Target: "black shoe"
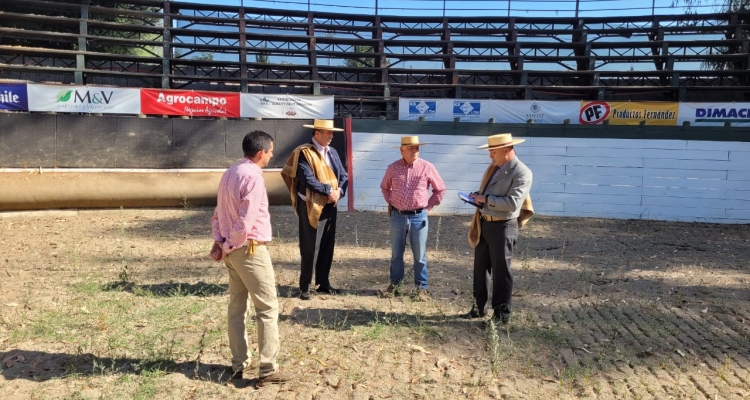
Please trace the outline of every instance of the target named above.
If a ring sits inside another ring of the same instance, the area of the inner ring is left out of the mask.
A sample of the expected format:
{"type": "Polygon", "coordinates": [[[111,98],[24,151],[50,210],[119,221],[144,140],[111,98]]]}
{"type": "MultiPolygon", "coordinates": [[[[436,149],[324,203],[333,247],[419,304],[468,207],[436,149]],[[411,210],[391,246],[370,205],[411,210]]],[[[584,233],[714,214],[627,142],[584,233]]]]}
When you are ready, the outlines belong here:
{"type": "Polygon", "coordinates": [[[465,319],[471,319],[482,318],[486,316],[486,313],[480,313],[476,308],[472,308],[469,312],[463,315],[465,319]]]}
{"type": "Polygon", "coordinates": [[[494,322],[498,322],[504,325],[509,323],[510,319],[511,312],[510,307],[508,304],[503,303],[494,309],[493,317],[492,318],[494,322]]]}
{"type": "Polygon", "coordinates": [[[311,300],[311,294],[309,290],[305,291],[301,291],[299,298],[302,300],[311,300]]]}
{"type": "Polygon", "coordinates": [[[315,291],[318,293],[328,294],[333,295],[340,294],[342,290],[336,289],[334,288],[329,286],[330,287],[320,287],[315,291]]]}

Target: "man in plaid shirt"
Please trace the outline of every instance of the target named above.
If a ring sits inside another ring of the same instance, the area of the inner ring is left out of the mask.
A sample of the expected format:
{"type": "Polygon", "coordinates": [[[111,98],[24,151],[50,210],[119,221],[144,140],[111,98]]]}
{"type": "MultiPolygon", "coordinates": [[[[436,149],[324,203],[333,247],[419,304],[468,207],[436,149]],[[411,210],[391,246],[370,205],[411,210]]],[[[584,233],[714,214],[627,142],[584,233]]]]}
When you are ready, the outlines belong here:
{"type": "Polygon", "coordinates": [[[278,314],[279,308],[275,276],[269,252],[266,246],[273,238],[267,193],[262,168],[266,167],[273,155],[273,138],[264,131],[253,131],[246,135],[242,143],[244,157],[223,174],[219,184],[216,208],[211,220],[214,243],[209,256],[216,261],[223,261],[229,274],[228,336],[232,359],[233,379],[243,379],[251,363],[251,351],[249,347],[246,324],[248,309],[251,301],[256,313],[259,355],[259,375],[257,386],[286,383],[294,378],[292,374],[280,371],[277,361],[280,345],[278,329],[278,314]]]}
{"type": "Polygon", "coordinates": [[[428,231],[428,222],[427,211],[440,204],[446,190],[445,184],[433,164],[419,158],[420,146],[428,143],[420,143],[417,136],[404,136],[401,140],[400,150],[402,158],[388,166],[380,186],[384,198],[389,208],[391,248],[392,252],[390,263],[390,284],[387,290],[390,295],[398,295],[404,276],[404,254],[407,236],[408,237],[414,260],[414,282],[417,289],[416,298],[422,300],[428,298],[428,278],[426,252],[426,246],[428,231]]]}

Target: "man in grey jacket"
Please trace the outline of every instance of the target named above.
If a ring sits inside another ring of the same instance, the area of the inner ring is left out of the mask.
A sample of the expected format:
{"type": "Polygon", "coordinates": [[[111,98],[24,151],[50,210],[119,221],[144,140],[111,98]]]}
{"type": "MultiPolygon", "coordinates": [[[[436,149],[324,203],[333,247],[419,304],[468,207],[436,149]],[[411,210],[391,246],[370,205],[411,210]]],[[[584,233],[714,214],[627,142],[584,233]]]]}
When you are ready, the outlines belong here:
{"type": "Polygon", "coordinates": [[[470,228],[469,243],[475,248],[473,290],[474,305],[467,316],[471,318],[483,317],[488,309],[489,282],[492,278],[492,295],[493,321],[507,324],[510,318],[513,281],[511,270],[511,263],[519,232],[519,218],[525,201],[530,203],[528,199],[532,181],[532,171],[517,158],[513,146],[525,141],[525,139],[513,139],[510,133],[489,136],[487,145],[480,146],[479,149],[488,149],[492,163],[486,171],[478,192],[472,193],[470,197],[481,206],[470,228]]]}

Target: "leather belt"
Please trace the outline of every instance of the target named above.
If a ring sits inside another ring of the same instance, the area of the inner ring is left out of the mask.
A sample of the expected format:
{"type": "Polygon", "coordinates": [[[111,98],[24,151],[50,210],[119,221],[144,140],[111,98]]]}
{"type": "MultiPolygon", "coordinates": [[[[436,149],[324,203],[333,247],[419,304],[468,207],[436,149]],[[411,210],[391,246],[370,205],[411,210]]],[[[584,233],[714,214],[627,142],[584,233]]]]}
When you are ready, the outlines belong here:
{"type": "Polygon", "coordinates": [[[481,219],[482,219],[489,222],[493,222],[508,221],[507,219],[500,218],[485,214],[481,214],[481,219]]]}
{"type": "Polygon", "coordinates": [[[420,209],[410,210],[396,210],[399,214],[406,215],[413,215],[423,213],[421,212],[425,209],[423,208],[418,208],[420,209]]]}

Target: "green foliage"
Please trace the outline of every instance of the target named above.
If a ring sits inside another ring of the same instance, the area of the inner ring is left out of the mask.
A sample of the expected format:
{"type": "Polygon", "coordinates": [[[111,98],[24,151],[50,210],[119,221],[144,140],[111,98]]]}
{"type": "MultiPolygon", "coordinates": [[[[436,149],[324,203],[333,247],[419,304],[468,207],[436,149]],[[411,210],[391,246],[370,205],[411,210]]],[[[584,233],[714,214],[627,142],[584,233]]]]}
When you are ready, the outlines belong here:
{"type": "MultiPolygon", "coordinates": [[[[750,8],[750,0],[673,0],[671,6],[674,7],[684,7],[687,14],[724,13],[733,12],[747,12],[750,8]]],[[[712,60],[701,62],[701,68],[707,70],[744,70],[748,68],[748,63],[746,59],[719,60],[716,59],[712,60]]],[[[726,46],[716,47],[716,52],[710,52],[711,55],[729,55],[742,53],[742,46],[737,44],[732,44],[726,46]]],[[[743,26],[743,28],[740,33],[741,37],[734,37],[731,32],[727,33],[726,39],[746,39],[750,38],[750,31],[745,26],[750,23],[750,19],[741,15],[737,22],[743,26]]]]}
{"type": "MultiPolygon", "coordinates": [[[[214,54],[212,53],[203,52],[196,55],[192,57],[193,60],[208,61],[213,61],[214,59],[214,54]]],[[[187,208],[187,203],[184,203],[184,207],[187,208]]],[[[183,200],[186,201],[186,200],[187,199],[183,200]]]]}
{"type": "Polygon", "coordinates": [[[255,55],[256,61],[258,63],[263,63],[265,64],[270,63],[270,59],[267,53],[260,52],[255,55]]]}
{"type": "MultiPolygon", "coordinates": [[[[373,56],[367,56],[352,58],[345,60],[344,65],[353,68],[372,67],[376,67],[376,58],[380,56],[375,53],[373,46],[361,45],[354,45],[354,53],[373,53],[373,56]]],[[[390,62],[387,58],[385,61],[385,65],[389,65],[390,62]]]]}

